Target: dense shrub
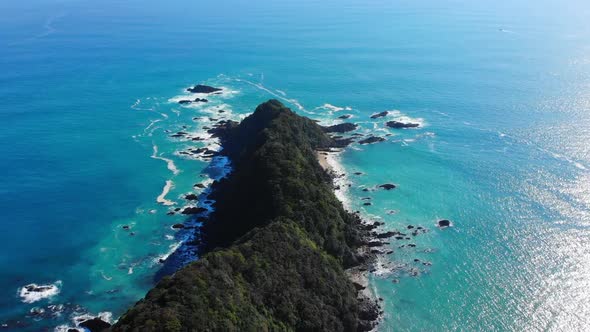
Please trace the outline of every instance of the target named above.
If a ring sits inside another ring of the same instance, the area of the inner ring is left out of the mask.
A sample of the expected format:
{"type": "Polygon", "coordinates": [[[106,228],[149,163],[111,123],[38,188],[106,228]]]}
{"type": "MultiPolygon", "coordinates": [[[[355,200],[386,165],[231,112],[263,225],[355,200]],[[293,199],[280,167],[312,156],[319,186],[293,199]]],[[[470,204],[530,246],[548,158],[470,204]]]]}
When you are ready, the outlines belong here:
{"type": "Polygon", "coordinates": [[[254,113],[236,126],[228,126],[221,135],[225,152],[232,160],[235,169],[228,178],[214,185],[215,212],[202,228],[205,255],[198,261],[180,270],[173,276],[164,279],[120,319],[112,330],[119,331],[353,331],[357,329],[358,309],[355,289],[342,269],[357,263],[355,250],[360,242],[357,218],[347,213],[334,195],[329,177],[319,165],[314,150],[329,147],[334,143],[314,121],[297,115],[274,99],[259,106],[254,113]]]}

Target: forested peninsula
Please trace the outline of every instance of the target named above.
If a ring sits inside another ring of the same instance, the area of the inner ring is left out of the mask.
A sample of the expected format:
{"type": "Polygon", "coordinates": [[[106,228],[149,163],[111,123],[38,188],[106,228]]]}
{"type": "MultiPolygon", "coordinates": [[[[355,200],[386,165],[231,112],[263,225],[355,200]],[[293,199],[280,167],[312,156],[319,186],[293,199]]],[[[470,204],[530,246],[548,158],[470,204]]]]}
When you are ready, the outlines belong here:
{"type": "Polygon", "coordinates": [[[222,153],[231,160],[233,171],[225,178],[213,184],[211,198],[215,200],[214,211],[201,227],[201,258],[162,280],[147,295],[121,317],[111,330],[119,331],[366,331],[373,328],[379,315],[379,308],[375,300],[367,296],[361,285],[351,280],[351,270],[360,274],[374,257],[370,252],[370,234],[375,226],[364,224],[356,214],[346,211],[335,195],[331,176],[318,162],[316,151],[345,146],[348,142],[331,138],[322,127],[312,120],[294,113],[278,101],[271,100],[258,106],[254,112],[240,123],[228,121],[213,129],[223,144],[222,153]]]}

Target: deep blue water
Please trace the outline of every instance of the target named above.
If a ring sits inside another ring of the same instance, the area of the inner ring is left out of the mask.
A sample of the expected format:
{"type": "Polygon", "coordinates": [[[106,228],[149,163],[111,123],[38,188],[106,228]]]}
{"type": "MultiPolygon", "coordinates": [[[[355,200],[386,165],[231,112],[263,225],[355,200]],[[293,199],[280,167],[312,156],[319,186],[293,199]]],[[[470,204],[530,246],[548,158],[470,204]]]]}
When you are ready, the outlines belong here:
{"type": "Polygon", "coordinates": [[[223,0],[210,3],[138,1],[17,1],[0,2],[0,323],[23,330],[53,329],[84,313],[113,312],[114,319],[152,287],[158,259],[173,249],[181,237],[168,227],[183,218],[166,215],[170,208],[156,202],[167,180],[175,184],[166,198],[183,205],[182,195],[193,191],[209,164],[177,154],[195,143],[171,139],[165,130],[197,132],[206,120],[192,120],[198,116],[213,116],[216,106],[232,111],[225,116],[238,118],[269,98],[279,98],[299,113],[330,122],[342,114],[352,114],[364,132],[394,134],[385,142],[368,146],[353,145],[338,157],[353,187],[345,194],[351,209],[361,209],[366,218],[382,219],[386,229],[404,229],[408,224],[425,226],[430,231],[411,240],[416,248],[397,248],[406,242],[391,242],[395,252],[371,278],[372,290],[384,299],[385,316],[380,331],[496,330],[501,331],[581,331],[590,324],[590,107],[590,5],[583,1],[384,1],[256,1],[223,0]],[[222,86],[233,93],[213,98],[209,107],[180,107],[174,102],[187,86],[202,82],[222,86]],[[369,120],[370,114],[393,109],[392,117],[422,121],[421,129],[395,131],[384,128],[384,120],[369,120]],[[57,285],[60,294],[25,304],[17,292],[29,283],[57,285]],[[387,182],[398,184],[397,190],[362,192],[363,188],[387,182]],[[159,156],[172,160],[180,173],[170,172],[165,161],[152,158],[155,145],[159,156]],[[452,219],[454,227],[442,230],[433,227],[437,219],[452,219]],[[362,206],[361,196],[372,196],[373,206],[362,206]],[[33,307],[46,310],[37,318],[28,314],[33,307]],[[333,113],[325,104],[351,108],[333,113]],[[121,226],[130,224],[135,237],[121,226]]]}

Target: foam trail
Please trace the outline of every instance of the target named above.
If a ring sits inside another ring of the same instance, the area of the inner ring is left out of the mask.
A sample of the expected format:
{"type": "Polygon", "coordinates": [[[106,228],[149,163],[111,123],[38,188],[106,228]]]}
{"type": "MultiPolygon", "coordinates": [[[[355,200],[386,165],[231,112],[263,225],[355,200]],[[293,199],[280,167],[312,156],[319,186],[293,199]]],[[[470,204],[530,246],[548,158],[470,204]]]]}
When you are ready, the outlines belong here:
{"type": "Polygon", "coordinates": [[[176,204],[176,203],[170,200],[166,199],[166,196],[170,191],[173,187],[173,181],[169,180],[167,180],[162,192],[157,198],[156,201],[164,205],[169,206],[176,204]]]}
{"type": "Polygon", "coordinates": [[[158,147],[154,143],[153,148],[153,153],[151,157],[151,158],[165,161],[167,164],[167,168],[171,171],[172,171],[174,175],[177,175],[179,172],[173,160],[163,157],[159,156],[158,153],[158,147]]]}
{"type": "Polygon", "coordinates": [[[254,83],[250,81],[242,79],[234,79],[239,82],[244,82],[270,94],[271,95],[294,105],[300,110],[311,114],[315,114],[313,113],[308,111],[295,99],[290,99],[280,95],[259,83],[254,83]]]}

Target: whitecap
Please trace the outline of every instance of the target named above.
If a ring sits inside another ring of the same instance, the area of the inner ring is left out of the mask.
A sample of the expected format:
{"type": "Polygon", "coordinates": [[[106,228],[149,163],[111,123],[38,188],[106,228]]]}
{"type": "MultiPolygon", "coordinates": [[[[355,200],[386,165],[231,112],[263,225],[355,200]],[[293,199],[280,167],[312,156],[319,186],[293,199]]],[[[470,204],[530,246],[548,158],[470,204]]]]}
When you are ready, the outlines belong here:
{"type": "Polygon", "coordinates": [[[24,303],[33,303],[41,300],[46,298],[50,298],[59,294],[62,283],[61,281],[56,281],[55,283],[46,285],[38,285],[34,283],[26,285],[21,288],[18,293],[24,303]]]}

